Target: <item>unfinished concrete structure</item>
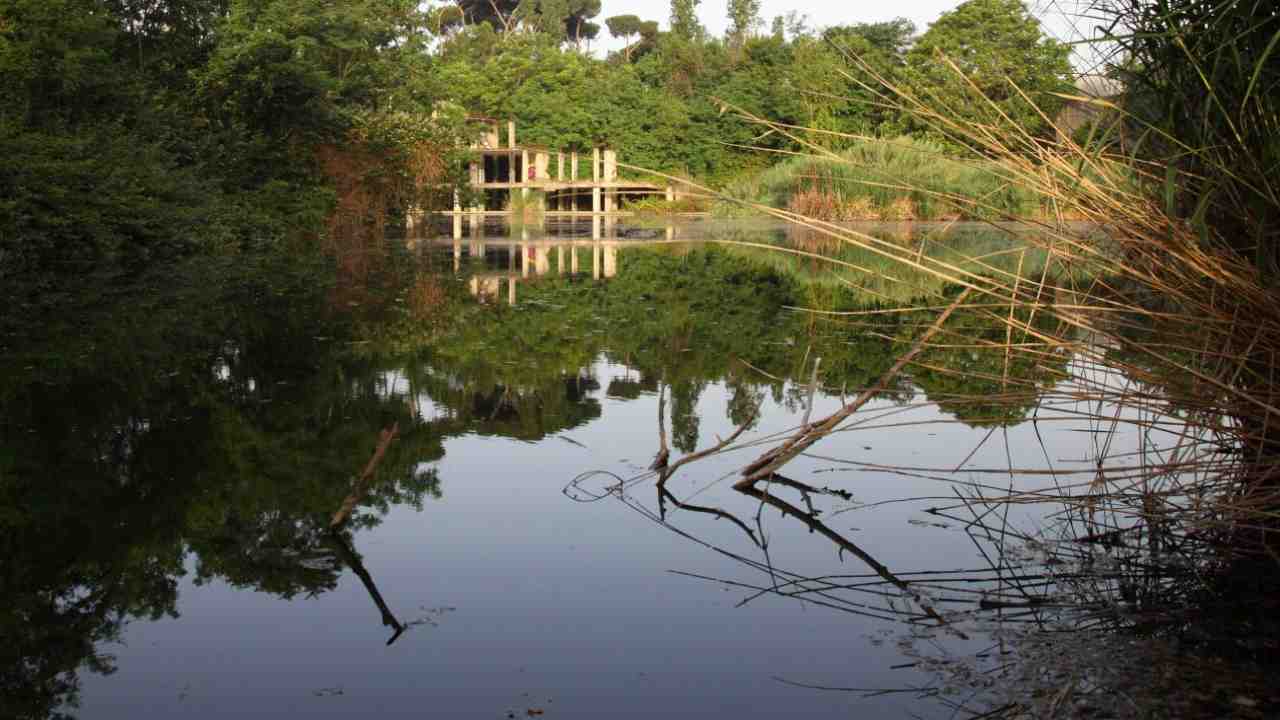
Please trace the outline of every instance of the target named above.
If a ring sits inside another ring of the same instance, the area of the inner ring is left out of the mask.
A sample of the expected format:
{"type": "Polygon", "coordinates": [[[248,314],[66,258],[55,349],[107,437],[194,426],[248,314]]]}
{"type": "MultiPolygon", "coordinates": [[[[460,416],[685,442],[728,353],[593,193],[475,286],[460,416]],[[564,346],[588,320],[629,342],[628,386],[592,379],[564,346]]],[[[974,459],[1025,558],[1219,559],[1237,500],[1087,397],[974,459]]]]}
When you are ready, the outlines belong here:
{"type": "Polygon", "coordinates": [[[675,200],[675,191],[673,186],[626,180],[619,178],[617,152],[607,148],[594,148],[590,154],[573,151],[553,151],[543,147],[517,143],[515,121],[508,121],[504,129],[499,121],[491,118],[471,118],[483,127],[480,138],[472,147],[478,158],[471,163],[469,181],[481,203],[463,209],[460,198],[456,196],[453,211],[444,213],[456,216],[484,214],[505,215],[511,213],[513,208],[524,208],[535,191],[538,211],[552,215],[607,215],[621,212],[623,199],[655,196],[675,200]]]}

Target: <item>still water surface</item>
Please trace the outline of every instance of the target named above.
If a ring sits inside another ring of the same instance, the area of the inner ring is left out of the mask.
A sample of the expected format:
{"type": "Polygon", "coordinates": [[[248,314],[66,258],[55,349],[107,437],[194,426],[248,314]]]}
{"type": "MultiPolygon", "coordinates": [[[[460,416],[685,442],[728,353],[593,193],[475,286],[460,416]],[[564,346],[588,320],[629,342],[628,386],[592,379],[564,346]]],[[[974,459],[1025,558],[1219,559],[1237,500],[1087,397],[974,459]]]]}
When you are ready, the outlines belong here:
{"type": "MultiPolygon", "coordinates": [[[[940,626],[934,612],[972,611],[1007,568],[939,475],[1002,486],[1012,480],[967,474],[962,469],[1087,462],[1091,437],[1063,406],[982,404],[1011,382],[1003,360],[959,342],[932,351],[838,432],[795,461],[768,491],[803,514],[788,514],[732,489],[737,471],[808,418],[822,418],[879,377],[934,315],[903,313],[872,323],[824,320],[786,306],[880,307],[894,298],[849,291],[809,259],[778,260],[757,248],[715,246],[724,239],[814,249],[777,227],[705,223],[672,227],[608,227],[597,243],[588,225],[477,231],[396,245],[322,282],[297,269],[226,280],[212,296],[192,293],[86,322],[62,347],[8,366],[0,473],[7,483],[4,512],[8,651],[4,687],[19,718],[63,712],[86,718],[387,717],[949,717],[954,708],[928,690],[939,682],[933,657],[989,657],[993,642],[973,620],[940,626]],[[738,448],[680,468],[660,495],[649,467],[662,447],[675,459],[714,445],[746,423],[738,448]],[[939,591],[921,572],[968,579],[939,591]],[[328,531],[344,501],[355,509],[336,534],[328,531]]],[[[936,240],[937,250],[1009,240],[962,227],[936,240]]],[[[1021,387],[1052,388],[1054,369],[1028,365],[1011,371],[1021,387]]],[[[958,336],[1004,335],[1003,326],[960,318],[958,336]]],[[[1031,510],[1005,520],[1035,527],[1031,510]]]]}

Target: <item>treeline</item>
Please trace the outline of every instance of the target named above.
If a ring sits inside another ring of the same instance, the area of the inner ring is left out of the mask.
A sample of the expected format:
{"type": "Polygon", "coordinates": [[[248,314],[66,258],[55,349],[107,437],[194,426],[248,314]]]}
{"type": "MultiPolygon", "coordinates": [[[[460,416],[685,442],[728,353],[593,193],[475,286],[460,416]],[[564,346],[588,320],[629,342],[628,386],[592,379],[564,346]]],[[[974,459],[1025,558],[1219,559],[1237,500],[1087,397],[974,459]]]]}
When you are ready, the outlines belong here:
{"type": "Polygon", "coordinates": [[[1069,70],[1066,47],[1045,38],[1020,0],[969,0],[921,34],[907,21],[814,28],[804,17],[778,18],[766,32],[756,0],[730,2],[731,29],[725,37],[712,37],[699,22],[695,0],[672,1],[667,32],[654,19],[604,15],[600,0],[469,0],[425,5],[414,0],[0,0],[0,301],[20,314],[38,311],[70,284],[103,284],[190,254],[277,247],[289,240],[379,229],[406,205],[437,202],[464,175],[467,113],[516,119],[526,141],[561,148],[615,147],[629,164],[686,175],[719,185],[769,165],[775,158],[759,150],[791,151],[798,138],[762,132],[726,107],[802,128],[806,138],[841,147],[827,132],[930,135],[933,130],[879,101],[882,82],[909,82],[968,117],[999,112],[1040,131],[1044,122],[1014,86],[1050,107],[1069,70]],[[972,104],[959,76],[942,68],[940,53],[955,59],[995,102],[992,106],[972,104]],[[603,59],[590,52],[606,31],[626,45],[603,59]]]}
{"type": "Polygon", "coordinates": [[[710,35],[697,19],[697,0],[672,0],[667,32],[652,18],[603,15],[599,2],[460,2],[435,11],[441,34],[436,72],[440,93],[474,112],[519,121],[526,140],[555,147],[588,148],[597,143],[610,143],[630,164],[683,174],[718,185],[776,161],[767,151],[795,150],[797,139],[743,122],[737,110],[800,129],[795,134],[838,150],[854,142],[828,134],[940,136],[931,128],[885,101],[884,83],[904,84],[965,118],[997,121],[999,115],[1041,134],[1050,131],[1040,110],[1052,116],[1062,101],[1054,93],[1070,89],[1069,47],[1046,37],[1021,0],[968,0],[922,32],[907,20],[818,27],[822,18],[777,17],[766,27],[758,0],[731,0],[728,7],[729,30],[723,38],[710,35]],[[606,31],[626,45],[602,60],[584,51],[606,31]],[[973,103],[969,80],[992,100],[992,105],[973,103]],[[959,66],[954,70],[941,60],[944,55],[959,66]]]}
{"type": "Polygon", "coordinates": [[[7,311],[34,313],[65,287],[107,282],[192,253],[253,249],[320,232],[334,207],[342,173],[367,175],[376,191],[363,202],[369,211],[423,186],[423,175],[446,176],[451,153],[460,148],[461,117],[430,121],[438,97],[431,95],[428,15],[409,0],[0,0],[0,294],[7,311]]]}

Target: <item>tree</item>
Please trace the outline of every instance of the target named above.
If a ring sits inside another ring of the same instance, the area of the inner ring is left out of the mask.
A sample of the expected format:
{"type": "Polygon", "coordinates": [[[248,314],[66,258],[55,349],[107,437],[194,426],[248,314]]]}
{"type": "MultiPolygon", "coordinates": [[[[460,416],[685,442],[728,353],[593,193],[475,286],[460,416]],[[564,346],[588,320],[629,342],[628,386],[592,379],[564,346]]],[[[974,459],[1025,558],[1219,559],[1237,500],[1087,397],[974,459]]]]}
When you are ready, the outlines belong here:
{"type": "Polygon", "coordinates": [[[637,16],[632,14],[609,17],[605,22],[612,36],[623,40],[626,44],[624,48],[624,55],[628,63],[631,59],[632,43],[631,38],[640,34],[643,21],[637,16]]]}
{"type": "Polygon", "coordinates": [[[970,0],[941,16],[907,53],[907,67],[912,84],[925,102],[962,120],[1008,126],[1009,122],[1026,132],[1041,133],[1050,129],[1041,114],[1053,117],[1063,102],[1052,93],[1069,91],[1068,77],[1071,71],[1068,45],[1046,37],[1035,19],[1020,0],[970,0]],[[950,66],[953,62],[963,78],[950,66]]]}
{"type": "Polygon", "coordinates": [[[763,22],[760,17],[761,0],[728,0],[727,10],[728,8],[729,29],[728,34],[731,44],[737,47],[741,47],[751,35],[763,22]]]}
{"type": "Polygon", "coordinates": [[[670,20],[672,34],[686,41],[692,41],[701,37],[704,31],[697,17],[696,7],[700,4],[700,0],[672,0],[670,20]]]}

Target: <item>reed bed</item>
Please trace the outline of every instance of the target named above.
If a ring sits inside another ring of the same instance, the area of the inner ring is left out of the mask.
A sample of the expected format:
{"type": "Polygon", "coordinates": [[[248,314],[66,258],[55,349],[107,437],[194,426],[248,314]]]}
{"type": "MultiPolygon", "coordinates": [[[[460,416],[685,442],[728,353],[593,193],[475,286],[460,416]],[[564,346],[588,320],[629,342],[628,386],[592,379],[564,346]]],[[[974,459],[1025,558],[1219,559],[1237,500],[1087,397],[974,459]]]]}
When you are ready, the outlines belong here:
{"type": "Polygon", "coordinates": [[[731,197],[787,210],[807,217],[830,221],[888,221],[974,219],[1010,216],[1032,218],[1043,212],[1034,194],[1011,182],[995,163],[969,162],[954,157],[955,150],[934,142],[906,137],[884,140],[850,137],[852,147],[832,157],[798,155],[787,159],[759,175],[730,185],[724,192],[731,197]],[[948,200],[952,195],[969,201],[959,203],[948,200]]]}
{"type": "MultiPolygon", "coordinates": [[[[973,167],[1046,211],[1032,219],[994,193],[961,193],[935,183],[868,181],[858,160],[808,142],[804,133],[732,107],[744,120],[789,137],[808,154],[788,162],[770,186],[792,194],[806,181],[840,177],[865,186],[877,182],[991,221],[991,230],[1019,234],[1043,253],[1033,267],[996,262],[980,253],[959,257],[930,253],[833,220],[826,197],[790,205],[745,190],[716,194],[717,199],[784,220],[823,240],[775,252],[825,256],[834,275],[853,272],[890,278],[910,289],[911,308],[877,307],[820,313],[835,323],[868,324],[904,311],[928,310],[935,318],[878,384],[855,394],[836,415],[805,422],[784,436],[731,440],[662,466],[652,475],[668,504],[683,510],[687,502],[665,495],[672,472],[710,454],[745,451],[756,459],[742,465],[735,487],[852,552],[847,541],[802,506],[832,490],[806,486],[783,475],[798,457],[820,458],[859,471],[933,479],[955,500],[930,505],[930,514],[958,523],[992,549],[990,574],[904,577],[855,552],[876,575],[875,592],[896,598],[904,621],[936,634],[961,632],[961,617],[940,607],[939,594],[976,600],[977,610],[999,610],[994,638],[1014,620],[1036,627],[1035,641],[1009,641],[994,665],[921,659],[949,684],[969,685],[981,674],[988,689],[1030,671],[1035,689],[1005,702],[986,692],[986,702],[955,707],[969,717],[1069,716],[1114,689],[1124,663],[1107,637],[1150,643],[1129,677],[1129,701],[1102,711],[1129,716],[1265,716],[1279,705],[1264,669],[1280,655],[1280,437],[1280,391],[1275,382],[1280,346],[1280,289],[1275,282],[1275,218],[1280,216],[1280,196],[1254,155],[1271,158],[1276,135],[1249,141],[1274,126],[1273,99],[1259,100],[1253,83],[1237,82],[1233,98],[1210,97],[1213,131],[1179,135],[1178,125],[1100,100],[1114,127],[1153,138],[1174,151],[1174,160],[1094,138],[1042,137],[960,120],[941,103],[862,68],[880,102],[904,109],[954,146],[973,148],[973,167]],[[1044,446],[1042,465],[952,468],[898,467],[821,455],[821,441],[833,434],[911,422],[867,410],[867,402],[899,376],[925,372],[965,376],[965,367],[925,366],[921,349],[958,347],[1003,356],[1002,394],[945,398],[952,406],[1034,401],[1033,422],[1069,421],[1086,427],[1094,450],[1086,465],[1066,466],[1044,446]],[[1189,700],[1177,674],[1218,666],[1228,699],[1189,700]],[[1064,357],[1070,361],[1048,390],[1029,386],[1012,367],[1064,357]],[[959,318],[967,313],[987,318],[1006,329],[1003,339],[965,337],[959,318]],[[1034,532],[1017,531],[1008,521],[1012,509],[1038,507],[1045,520],[1034,532]],[[1078,645],[1108,649],[1073,666],[1047,661],[1078,645]],[[1066,631],[1104,631],[1079,644],[1066,631]],[[1159,642],[1173,642],[1169,656],[1150,650],[1159,642]],[[1255,680],[1236,688],[1231,675],[1255,680]]],[[[805,596],[821,604],[857,612],[886,612],[858,596],[868,586],[831,578],[790,577],[770,566],[759,593],[805,596]]],[[[1227,3],[1171,3],[1224,31],[1276,30],[1275,8],[1227,3]]],[[[1200,86],[1174,98],[1204,97],[1204,79],[1225,71],[1219,50],[1166,33],[1200,86]]],[[[1231,67],[1251,78],[1274,78],[1274,54],[1254,47],[1231,67]]],[[[1173,22],[1134,2],[1131,28],[1141,31],[1173,22]]],[[[1180,81],[1164,74],[1142,86],[1146,93],[1180,81]]],[[[898,140],[848,139],[896,149],[898,140]]],[[[966,101],[996,107],[975,89],[966,101]]],[[[737,519],[756,544],[764,533],[737,519]]],[[[1125,46],[1141,51],[1145,36],[1125,46]]],[[[1137,60],[1157,57],[1149,48],[1137,60]]]]}

